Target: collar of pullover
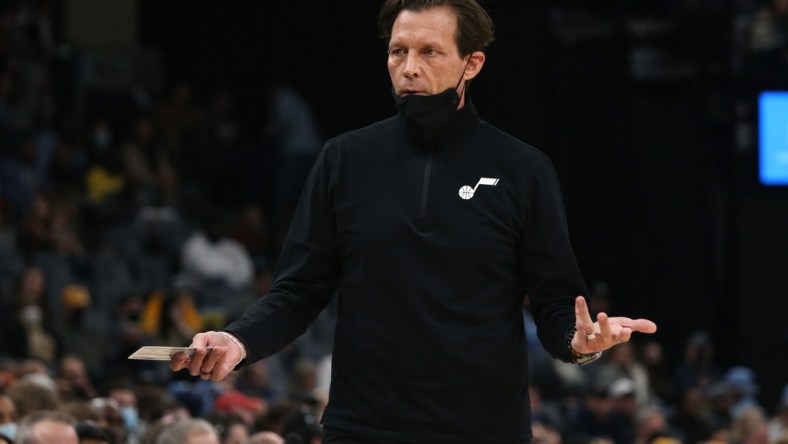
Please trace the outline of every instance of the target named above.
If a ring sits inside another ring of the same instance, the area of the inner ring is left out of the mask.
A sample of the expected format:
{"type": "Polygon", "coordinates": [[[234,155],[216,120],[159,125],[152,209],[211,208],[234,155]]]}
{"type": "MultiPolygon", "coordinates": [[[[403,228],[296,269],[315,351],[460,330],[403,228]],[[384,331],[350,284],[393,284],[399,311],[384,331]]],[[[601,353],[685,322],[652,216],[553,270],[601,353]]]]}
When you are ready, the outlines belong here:
{"type": "Polygon", "coordinates": [[[436,150],[467,133],[475,127],[479,122],[478,113],[470,97],[466,94],[466,98],[464,106],[452,114],[451,120],[447,126],[439,132],[435,133],[432,138],[428,138],[407,126],[402,116],[398,114],[399,119],[404,129],[409,140],[419,147],[428,150],[436,150]]]}

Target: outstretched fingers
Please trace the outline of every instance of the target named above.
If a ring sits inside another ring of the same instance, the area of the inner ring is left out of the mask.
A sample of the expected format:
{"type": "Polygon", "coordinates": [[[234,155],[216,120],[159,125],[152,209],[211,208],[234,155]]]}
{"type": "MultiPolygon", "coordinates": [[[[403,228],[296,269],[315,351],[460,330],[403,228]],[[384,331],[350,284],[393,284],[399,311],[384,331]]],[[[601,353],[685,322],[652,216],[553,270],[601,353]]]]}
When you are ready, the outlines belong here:
{"type": "Polygon", "coordinates": [[[649,334],[654,334],[657,330],[657,325],[651,320],[639,318],[640,319],[633,319],[626,317],[615,317],[609,319],[619,325],[623,328],[627,328],[634,332],[649,334]]]}
{"type": "Polygon", "coordinates": [[[597,332],[594,325],[594,321],[592,320],[585,298],[582,296],[577,296],[575,303],[576,328],[578,332],[588,336],[593,335],[597,332]]]}

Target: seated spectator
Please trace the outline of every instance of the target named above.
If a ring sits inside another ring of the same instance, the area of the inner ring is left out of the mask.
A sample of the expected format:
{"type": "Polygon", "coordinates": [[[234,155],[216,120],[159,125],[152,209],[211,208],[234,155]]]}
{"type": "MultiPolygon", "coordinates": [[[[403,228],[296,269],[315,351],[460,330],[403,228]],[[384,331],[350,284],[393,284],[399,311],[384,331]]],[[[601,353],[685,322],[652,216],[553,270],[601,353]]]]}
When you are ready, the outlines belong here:
{"type": "Polygon", "coordinates": [[[35,412],[46,410],[55,410],[59,405],[60,401],[54,386],[54,382],[46,383],[43,379],[32,374],[22,377],[17,380],[6,390],[6,394],[15,404],[18,417],[22,418],[35,412]]]}
{"type": "Polygon", "coordinates": [[[117,403],[123,423],[124,434],[129,442],[138,442],[143,433],[141,423],[139,416],[138,402],[135,384],[129,379],[123,377],[120,377],[107,381],[103,389],[108,399],[117,403]]]}
{"type": "Polygon", "coordinates": [[[16,406],[13,400],[9,396],[0,394],[0,436],[4,436],[7,438],[14,438],[16,430],[17,424],[16,425],[17,417],[16,406]]]}
{"type": "Polygon", "coordinates": [[[243,444],[285,444],[285,439],[278,434],[274,432],[268,431],[260,431],[262,432],[257,432],[251,435],[243,444]]]}
{"type": "Polygon", "coordinates": [[[37,151],[35,135],[33,132],[27,132],[17,141],[12,149],[12,154],[0,159],[0,196],[8,207],[6,211],[13,221],[18,221],[29,211],[33,196],[44,188],[46,182],[45,171],[41,171],[40,164],[40,157],[37,151]]]}
{"type": "Polygon", "coordinates": [[[625,342],[619,347],[615,347],[609,350],[603,357],[604,358],[594,364],[593,378],[602,381],[607,384],[613,384],[613,382],[622,378],[630,379],[633,388],[637,405],[644,405],[650,401],[650,394],[649,375],[645,366],[637,359],[632,342],[625,342]]]}
{"type": "Polygon", "coordinates": [[[677,410],[674,413],[669,419],[670,424],[677,429],[682,430],[688,442],[692,443],[706,441],[711,435],[715,428],[714,417],[710,414],[708,404],[701,390],[696,387],[685,390],[677,410]]]}
{"type": "Polygon", "coordinates": [[[269,403],[276,401],[279,396],[283,395],[280,388],[275,387],[272,383],[269,370],[269,359],[265,360],[261,360],[243,367],[238,372],[238,376],[235,383],[235,388],[246,395],[263,399],[269,403]]]}
{"type": "Polygon", "coordinates": [[[229,236],[242,244],[248,252],[256,264],[268,261],[275,256],[272,244],[271,234],[268,225],[268,219],[262,206],[258,204],[247,204],[240,210],[240,219],[234,224],[229,232],[229,236]]]}
{"type": "Polygon", "coordinates": [[[61,292],[60,301],[62,322],[56,328],[64,354],[70,354],[79,358],[83,363],[89,376],[95,379],[103,377],[105,360],[109,347],[106,341],[106,334],[98,327],[97,323],[88,318],[92,304],[92,298],[89,290],[85,285],[70,284],[65,286],[61,292]]]}
{"type": "Polygon", "coordinates": [[[221,443],[224,444],[242,444],[248,441],[249,435],[249,428],[244,419],[239,416],[234,414],[218,413],[214,413],[204,418],[209,421],[217,432],[221,443]]]}
{"type": "Polygon", "coordinates": [[[46,308],[45,292],[46,286],[43,271],[37,267],[27,267],[18,278],[17,288],[13,295],[12,306],[12,315],[10,321],[3,329],[3,341],[6,353],[17,358],[32,358],[40,360],[49,366],[54,366],[57,358],[60,353],[59,344],[54,333],[54,328],[49,319],[46,308]]]}
{"type": "Polygon", "coordinates": [[[734,443],[763,443],[767,442],[768,436],[768,421],[765,412],[759,405],[749,404],[742,407],[735,412],[731,428],[731,433],[734,443]]]}
{"type": "Polygon", "coordinates": [[[117,401],[113,399],[105,397],[96,397],[90,400],[90,406],[95,409],[100,416],[96,424],[108,433],[113,443],[125,443],[128,435],[126,429],[121,407],[117,401]]]}
{"type": "Polygon", "coordinates": [[[202,329],[203,322],[202,317],[193,302],[189,292],[170,289],[165,291],[157,291],[151,294],[146,303],[140,321],[140,327],[145,334],[152,336],[159,345],[182,346],[189,343],[194,335],[202,329]]]}
{"type": "Polygon", "coordinates": [[[78,259],[84,252],[84,246],[79,238],[75,224],[75,210],[64,203],[54,202],[46,195],[42,193],[36,193],[33,198],[30,209],[21,222],[17,235],[17,242],[22,253],[28,258],[37,252],[54,252],[78,259]]]}
{"type": "Polygon", "coordinates": [[[214,208],[206,208],[200,216],[199,227],[186,239],[181,251],[181,270],[184,278],[198,285],[202,283],[219,281],[232,289],[241,289],[250,288],[254,278],[254,268],[251,256],[243,245],[229,236],[226,231],[225,223],[219,210],[214,208]]]}
{"type": "Polygon", "coordinates": [[[595,439],[608,439],[617,444],[630,444],[634,441],[631,435],[632,428],[627,426],[627,419],[614,411],[614,401],[609,392],[609,387],[605,384],[597,382],[590,389],[586,396],[582,405],[570,415],[567,426],[567,439],[573,442],[585,442],[595,439]]]}
{"type": "Polygon", "coordinates": [[[141,347],[147,345],[154,345],[158,342],[155,334],[145,330],[140,322],[146,307],[145,297],[137,293],[129,293],[119,300],[112,316],[109,321],[108,330],[108,342],[113,345],[108,351],[106,362],[109,373],[108,378],[111,379],[116,376],[126,376],[136,381],[143,380],[151,380],[156,373],[157,366],[155,361],[135,360],[128,360],[128,356],[141,347]]]}
{"type": "Polygon", "coordinates": [[[214,409],[217,414],[228,414],[237,417],[250,429],[253,425],[255,420],[258,416],[263,415],[268,411],[268,404],[262,399],[246,395],[236,390],[229,390],[218,395],[214,404],[214,409]]]}
{"type": "Polygon", "coordinates": [[[72,417],[77,422],[89,422],[98,424],[101,420],[101,414],[86,400],[74,400],[62,403],[58,406],[57,411],[64,413],[72,417]]]}
{"type": "Polygon", "coordinates": [[[704,331],[697,331],[690,336],[685,343],[684,354],[681,361],[674,367],[673,374],[674,389],[679,393],[683,393],[687,389],[691,387],[697,387],[704,389],[711,386],[721,378],[722,374],[721,370],[715,360],[715,348],[712,339],[708,333],[704,331]]]}
{"type": "Polygon", "coordinates": [[[74,418],[64,413],[49,410],[35,412],[25,416],[20,420],[15,439],[16,444],[49,444],[53,443],[64,444],[79,444],[79,438],[76,431],[74,418]]]}
{"type": "Polygon", "coordinates": [[[158,434],[156,440],[156,444],[221,444],[218,435],[210,423],[204,419],[198,418],[189,418],[187,419],[182,419],[164,427],[158,434]]]}
{"type": "Polygon", "coordinates": [[[635,433],[634,444],[650,444],[656,439],[661,439],[671,443],[677,443],[684,442],[684,437],[679,431],[672,429],[668,422],[664,411],[660,406],[653,404],[649,404],[639,408],[635,420],[635,433]]]}
{"type": "Polygon", "coordinates": [[[89,421],[85,421],[76,423],[76,429],[80,444],[115,444],[121,441],[115,441],[115,439],[107,429],[89,421]]]}
{"type": "Polygon", "coordinates": [[[784,387],[776,409],[776,413],[769,423],[769,441],[782,444],[788,444],[788,384],[784,386],[784,387]]]}
{"type": "Polygon", "coordinates": [[[77,356],[69,354],[61,358],[55,379],[58,389],[59,398],[64,401],[73,400],[87,400],[93,398],[97,393],[89,376],[84,360],[77,356]]]}

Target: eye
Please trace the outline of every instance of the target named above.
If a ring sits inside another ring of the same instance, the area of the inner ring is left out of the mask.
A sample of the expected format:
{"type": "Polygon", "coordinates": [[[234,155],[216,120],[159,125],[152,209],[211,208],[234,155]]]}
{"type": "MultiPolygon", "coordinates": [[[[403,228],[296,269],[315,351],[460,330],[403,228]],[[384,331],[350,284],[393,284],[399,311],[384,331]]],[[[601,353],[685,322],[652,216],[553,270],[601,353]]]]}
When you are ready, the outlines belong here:
{"type": "Polygon", "coordinates": [[[400,48],[390,48],[388,52],[390,56],[394,56],[395,57],[404,55],[406,52],[404,49],[400,48]]]}
{"type": "Polygon", "coordinates": [[[422,52],[424,55],[431,56],[437,54],[437,51],[433,48],[427,48],[422,51],[422,52]]]}

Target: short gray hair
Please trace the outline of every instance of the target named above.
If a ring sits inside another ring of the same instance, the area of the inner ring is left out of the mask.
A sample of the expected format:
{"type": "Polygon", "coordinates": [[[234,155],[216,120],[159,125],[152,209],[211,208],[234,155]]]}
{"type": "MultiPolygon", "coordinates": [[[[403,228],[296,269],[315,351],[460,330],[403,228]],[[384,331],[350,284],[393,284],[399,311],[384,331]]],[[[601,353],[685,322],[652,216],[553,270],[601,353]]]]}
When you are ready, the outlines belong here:
{"type": "Polygon", "coordinates": [[[75,427],[76,421],[73,416],[63,412],[51,410],[40,410],[26,415],[19,420],[14,440],[18,444],[46,444],[38,442],[35,433],[35,428],[38,424],[46,421],[58,423],[75,427]]]}
{"type": "Polygon", "coordinates": [[[207,420],[200,418],[190,418],[179,420],[163,428],[156,439],[155,444],[184,444],[190,435],[200,433],[200,434],[207,433],[211,434],[218,439],[218,435],[211,424],[207,420]]]}

